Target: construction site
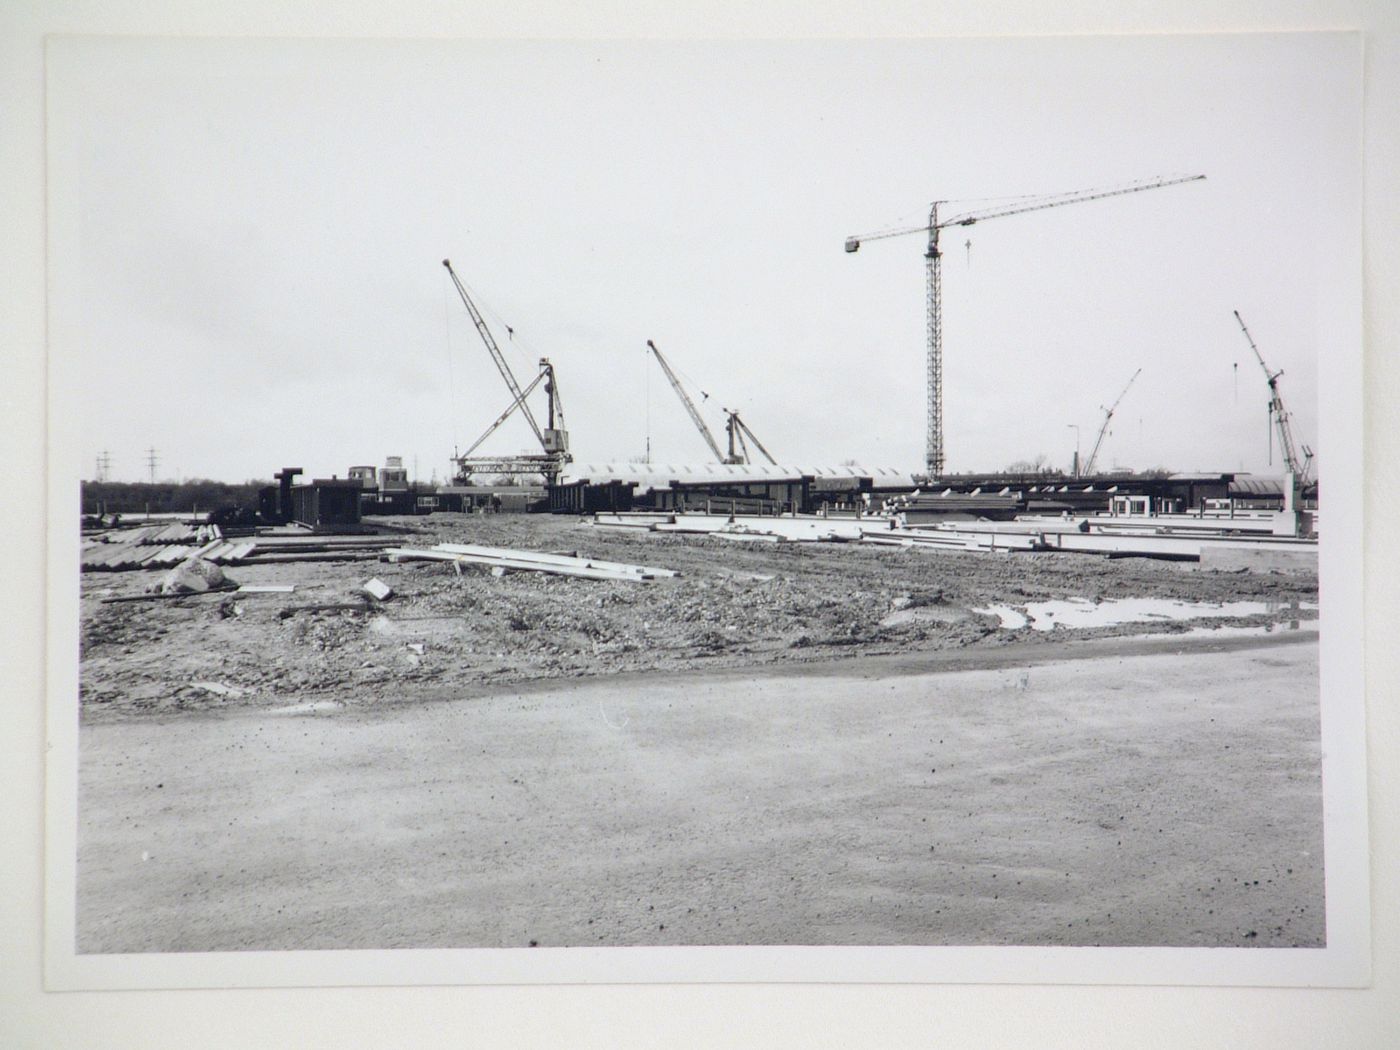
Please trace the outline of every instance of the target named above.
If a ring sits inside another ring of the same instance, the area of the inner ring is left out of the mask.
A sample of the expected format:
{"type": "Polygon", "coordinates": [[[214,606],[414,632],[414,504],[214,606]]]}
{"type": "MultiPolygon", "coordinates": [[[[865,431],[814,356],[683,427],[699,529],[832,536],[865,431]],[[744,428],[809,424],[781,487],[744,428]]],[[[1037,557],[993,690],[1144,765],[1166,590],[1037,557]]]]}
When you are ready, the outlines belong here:
{"type": "Polygon", "coordinates": [[[77,948],[89,953],[310,948],[976,944],[1295,947],[1325,945],[1318,681],[1320,512],[1313,450],[1296,433],[1279,377],[1239,313],[1233,315],[1266,389],[1273,474],[1106,470],[1113,421],[1142,370],[1108,378],[1096,435],[1065,469],[956,473],[944,431],[942,230],[1200,180],[1192,175],[1018,201],[968,213],[936,201],[921,225],[848,238],[847,254],[881,238],[918,234],[926,242],[926,457],[916,469],[805,463],[799,450],[773,449],[731,408],[718,437],[676,363],[649,338],[645,347],[709,455],[706,463],[577,461],[560,391],[567,354],[554,354],[523,384],[451,262],[442,263],[505,389],[505,408],[465,451],[453,451],[450,483],[410,485],[400,457],[324,479],[282,466],[252,505],[154,517],[84,501],[81,589],[81,725],[77,948]],[[527,451],[486,452],[508,421],[525,422],[534,443],[527,451]]]}

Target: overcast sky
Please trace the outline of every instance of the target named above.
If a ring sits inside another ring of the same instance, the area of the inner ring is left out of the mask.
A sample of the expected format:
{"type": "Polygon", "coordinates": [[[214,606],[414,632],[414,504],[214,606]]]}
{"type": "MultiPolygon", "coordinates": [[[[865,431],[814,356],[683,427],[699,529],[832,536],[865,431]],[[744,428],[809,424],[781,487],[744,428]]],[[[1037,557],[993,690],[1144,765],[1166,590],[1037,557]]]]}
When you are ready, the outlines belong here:
{"type": "MultiPolygon", "coordinates": [[[[709,453],[645,349],[652,338],[683,375],[719,437],[723,406],[736,408],[781,463],[922,469],[925,427],[924,239],[916,233],[843,252],[845,236],[923,220],[935,197],[983,207],[989,198],[1105,187],[1161,175],[1205,173],[1208,180],[948,230],[944,242],[946,469],[988,471],[1042,455],[1067,470],[1077,441],[1086,456],[1109,405],[1140,367],[1100,452],[1100,466],[1271,472],[1265,379],[1231,313],[1239,309],[1280,383],[1301,442],[1317,446],[1316,379],[1336,272],[1358,174],[1353,39],[1305,35],[793,43],[481,43],[58,39],[49,51],[54,350],[81,363],[76,390],[58,383],[57,426],[77,430],[85,478],[106,449],[113,479],[146,479],[148,447],[158,452],[157,477],[267,478],[284,464],[324,477],[400,454],[421,479],[446,479],[454,446],[466,447],[510,400],[440,262],[448,256],[482,308],[523,385],[546,355],[556,364],[576,461],[653,460],[702,463],[709,453]]],[[[482,452],[527,451],[532,438],[520,421],[500,430],[482,452]]]]}

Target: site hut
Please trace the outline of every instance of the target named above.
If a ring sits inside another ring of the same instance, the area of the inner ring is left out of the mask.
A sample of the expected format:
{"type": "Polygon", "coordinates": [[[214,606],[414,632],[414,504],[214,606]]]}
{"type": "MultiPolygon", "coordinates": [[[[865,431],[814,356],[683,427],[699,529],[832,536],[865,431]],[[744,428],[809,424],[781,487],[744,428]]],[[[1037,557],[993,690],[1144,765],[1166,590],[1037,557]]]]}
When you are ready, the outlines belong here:
{"type": "Polygon", "coordinates": [[[361,513],[366,516],[375,515],[410,515],[429,512],[437,507],[437,500],[419,495],[418,486],[411,484],[401,456],[387,456],[382,469],[367,465],[351,466],[348,472],[349,477],[361,484],[361,513]]]}
{"type": "Polygon", "coordinates": [[[409,489],[408,470],[404,467],[402,456],[388,456],[380,474],[379,489],[382,493],[404,492],[409,489]]]}
{"type": "Polygon", "coordinates": [[[378,473],[377,468],[371,465],[358,465],[349,467],[347,475],[350,479],[360,481],[363,490],[377,492],[379,488],[378,473]]]}

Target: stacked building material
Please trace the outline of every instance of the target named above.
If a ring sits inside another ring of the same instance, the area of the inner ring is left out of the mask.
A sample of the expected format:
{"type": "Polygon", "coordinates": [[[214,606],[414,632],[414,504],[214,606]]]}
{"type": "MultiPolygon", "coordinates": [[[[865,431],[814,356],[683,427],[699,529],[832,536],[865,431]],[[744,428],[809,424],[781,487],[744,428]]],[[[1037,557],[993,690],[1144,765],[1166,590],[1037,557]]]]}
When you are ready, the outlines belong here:
{"type": "Polygon", "coordinates": [[[252,550],[244,557],[253,564],[301,561],[342,561],[372,559],[377,558],[384,549],[393,547],[401,541],[398,537],[372,536],[350,536],[279,534],[258,537],[252,544],[252,550]]]}
{"type": "Polygon", "coordinates": [[[157,537],[164,537],[165,527],[137,530],[114,543],[112,534],[83,548],[81,566],[83,571],[117,571],[147,568],[169,568],[192,556],[221,565],[309,560],[352,560],[378,557],[380,551],[399,542],[398,538],[373,536],[267,535],[249,539],[224,540],[217,526],[202,526],[197,530],[189,530],[190,538],[202,537],[202,542],[166,543],[157,537]]]}
{"type": "Polygon", "coordinates": [[[639,582],[679,576],[675,570],[540,552],[455,544],[440,544],[430,549],[392,548],[384,553],[393,562],[418,561],[440,561],[486,567],[499,574],[511,571],[534,571],[597,580],[639,582]]]}
{"type": "Polygon", "coordinates": [[[193,525],[181,522],[141,526],[136,528],[112,530],[104,534],[102,538],[105,542],[127,545],[155,545],[168,546],[180,544],[202,545],[223,536],[219,526],[207,524],[193,525]]]}
{"type": "Polygon", "coordinates": [[[81,571],[118,571],[142,568],[170,568],[193,556],[205,557],[212,549],[226,545],[221,539],[212,539],[200,545],[189,543],[160,544],[138,539],[138,542],[101,542],[90,545],[81,552],[81,571]]]}
{"type": "Polygon", "coordinates": [[[670,513],[641,512],[605,513],[600,512],[589,518],[582,519],[582,524],[605,528],[631,530],[654,531],[658,524],[669,524],[675,522],[675,515],[670,513]]]}
{"type": "Polygon", "coordinates": [[[895,497],[886,503],[887,512],[898,515],[904,522],[932,521],[948,515],[965,515],[971,517],[1007,519],[1025,509],[1024,493],[1006,488],[996,492],[955,492],[950,488],[934,493],[917,491],[906,496],[895,497]]]}
{"type": "Polygon", "coordinates": [[[983,523],[967,523],[959,526],[944,525],[934,528],[920,528],[906,527],[887,529],[867,525],[861,540],[866,543],[924,549],[941,549],[1004,553],[1014,551],[1046,550],[1046,537],[1038,531],[1010,532],[998,529],[979,529],[975,526],[983,523]]]}

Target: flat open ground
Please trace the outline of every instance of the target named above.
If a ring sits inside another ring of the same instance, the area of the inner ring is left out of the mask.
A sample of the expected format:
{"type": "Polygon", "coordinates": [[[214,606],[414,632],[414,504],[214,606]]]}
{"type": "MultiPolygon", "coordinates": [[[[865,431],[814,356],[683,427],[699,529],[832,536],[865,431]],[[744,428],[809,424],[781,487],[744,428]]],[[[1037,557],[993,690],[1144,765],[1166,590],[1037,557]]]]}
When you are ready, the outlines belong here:
{"type": "Polygon", "coordinates": [[[705,541],[606,536],[552,521],[492,524],[500,530],[539,528],[534,549],[587,548],[587,553],[685,569],[683,580],[655,587],[523,576],[457,576],[437,565],[289,564],[231,571],[245,582],[297,579],[297,595],[101,606],[96,596],[150,582],[135,572],[85,580],[77,918],[79,952],[343,948],[771,944],[1314,946],[1324,944],[1317,632],[1287,630],[1289,603],[1316,601],[1316,578],[1204,573],[1178,566],[1057,556],[999,557],[824,545],[735,549],[705,541]],[[1276,601],[1270,633],[1184,632],[1174,625],[1073,632],[1005,631],[971,610],[977,602],[1145,595],[1276,601]],[[296,602],[349,593],[374,574],[401,591],[376,614],[277,614],[296,602]],[[199,679],[240,691],[212,694],[199,679]]]}

